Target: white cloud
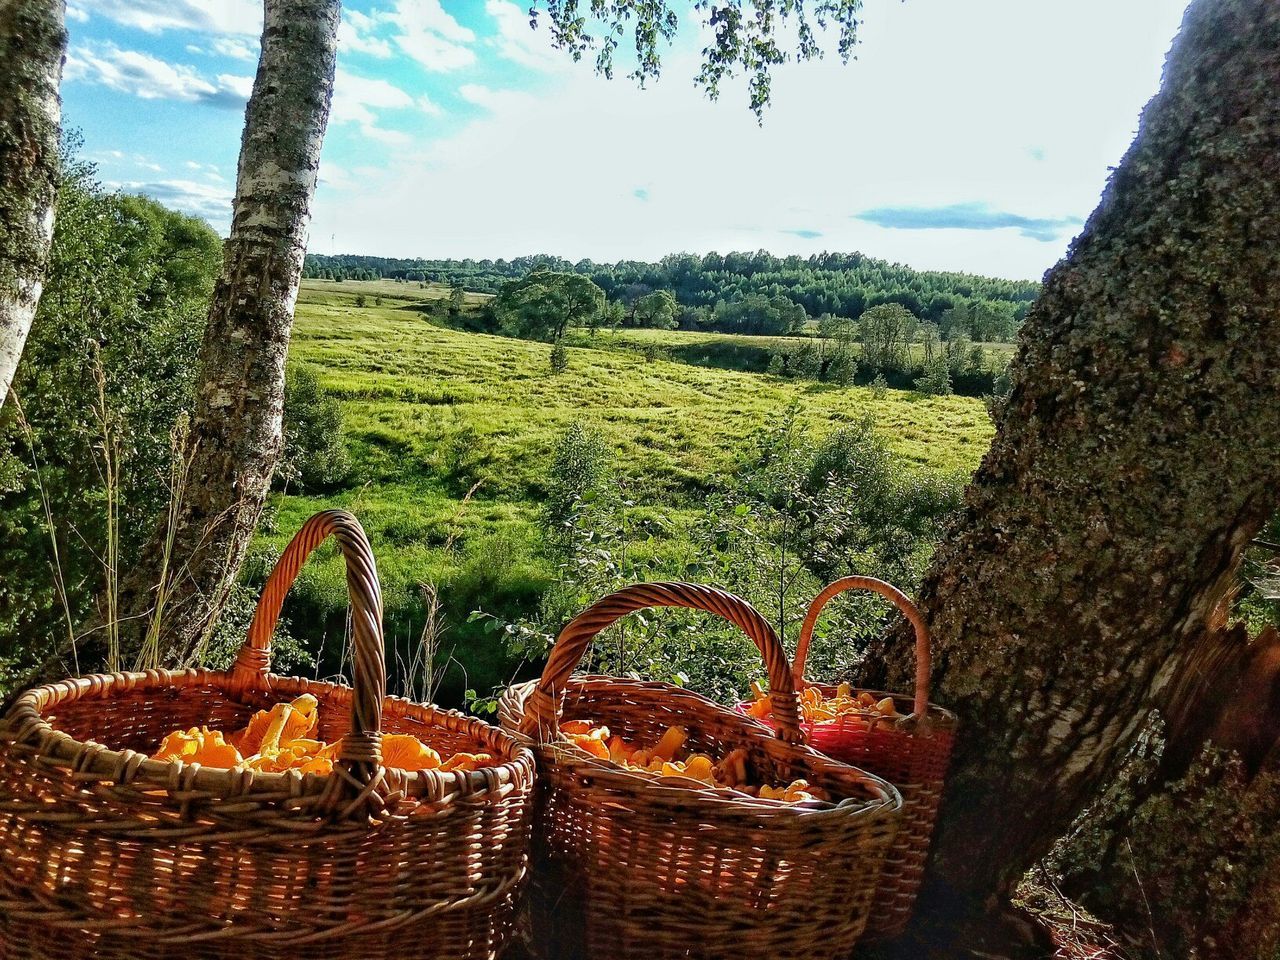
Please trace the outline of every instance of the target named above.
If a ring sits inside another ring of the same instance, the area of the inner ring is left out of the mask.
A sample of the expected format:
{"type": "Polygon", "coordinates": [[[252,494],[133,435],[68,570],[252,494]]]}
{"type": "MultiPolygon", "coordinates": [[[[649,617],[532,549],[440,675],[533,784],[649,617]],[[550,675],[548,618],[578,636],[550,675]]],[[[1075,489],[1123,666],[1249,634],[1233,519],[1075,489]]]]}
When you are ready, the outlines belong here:
{"type": "Polygon", "coordinates": [[[444,110],[437,104],[426,94],[421,94],[416,101],[418,107],[424,114],[434,117],[438,117],[444,115],[444,110]]]}
{"type": "Polygon", "coordinates": [[[1181,14],[1182,0],[1081,0],[1071,8],[1026,4],[1024,0],[980,0],[982,28],[974,27],[974,8],[947,0],[880,5],[868,21],[858,59],[845,68],[834,59],[779,69],[763,130],[750,115],[741,83],[726,85],[721,102],[709,104],[688,82],[697,69],[697,47],[668,57],[664,80],[641,92],[625,79],[608,83],[577,69],[536,94],[469,82],[457,88],[460,99],[483,110],[467,125],[347,187],[340,198],[323,190],[316,206],[316,233],[337,236],[337,248],[390,255],[509,256],[538,251],[603,259],[658,256],[674,250],[772,249],[779,253],[854,250],[918,266],[1019,277],[1037,277],[1064,251],[1071,230],[1048,242],[1013,229],[898,229],[856,217],[875,208],[984,206],[1032,221],[1061,221],[1089,215],[1108,173],[1132,138],[1140,108],[1157,87],[1163,56],[1181,14]],[[1080,70],[1080,51],[1088,49],[1090,70],[1080,70]],[[530,177],[531,156],[541,174],[530,177]],[[1052,34],[1052,46],[1035,41],[1052,34]]]}
{"type": "Polygon", "coordinates": [[[389,15],[400,31],[394,39],[398,47],[423,67],[431,71],[446,72],[469,66],[475,62],[477,56],[468,45],[476,41],[474,32],[460,24],[442,8],[439,0],[395,0],[393,13],[389,15]]]}
{"type": "Polygon", "coordinates": [[[225,230],[230,221],[233,196],[225,185],[210,184],[186,179],[168,179],[153,181],[128,181],[110,184],[125,193],[146,195],[168,206],[188,214],[205,219],[217,228],[225,230]]]}
{"type": "Polygon", "coordinates": [[[553,48],[549,32],[545,26],[540,26],[537,30],[531,29],[527,4],[523,7],[511,0],[486,0],[485,11],[494,20],[498,35],[489,41],[503,57],[521,65],[541,71],[553,71],[564,70],[571,58],[568,53],[553,48]]]}
{"type": "Polygon", "coordinates": [[[402,89],[385,80],[356,75],[340,66],[336,73],[332,113],[333,123],[352,123],[359,126],[363,136],[391,145],[401,145],[410,141],[409,136],[403,132],[384,128],[379,125],[379,112],[385,110],[402,110],[422,105],[402,89]]]}
{"type": "Polygon", "coordinates": [[[256,36],[262,32],[262,4],[253,0],[75,0],[67,14],[74,19],[85,20],[91,14],[100,15],[121,24],[153,33],[176,29],[205,33],[256,36]]]}
{"type": "Polygon", "coordinates": [[[343,14],[339,30],[340,49],[366,54],[381,59],[389,59],[394,53],[389,41],[376,35],[381,25],[390,19],[384,14],[367,15],[355,10],[346,10],[343,14]]]}
{"type": "Polygon", "coordinates": [[[258,43],[234,37],[214,37],[211,43],[211,48],[214,53],[234,59],[246,61],[257,61],[260,52],[258,43]]]}
{"type": "Polygon", "coordinates": [[[505,109],[517,109],[526,104],[532,106],[536,98],[531,94],[522,91],[510,90],[495,90],[482,84],[462,84],[458,89],[458,94],[465,101],[493,113],[505,109]]]}
{"type": "Polygon", "coordinates": [[[78,81],[102,86],[147,100],[164,99],[203,103],[219,106],[241,108],[253,84],[250,78],[226,74],[220,75],[211,82],[189,66],[170,63],[143,52],[122,49],[110,43],[80,45],[69,50],[64,76],[67,81],[78,81]]]}

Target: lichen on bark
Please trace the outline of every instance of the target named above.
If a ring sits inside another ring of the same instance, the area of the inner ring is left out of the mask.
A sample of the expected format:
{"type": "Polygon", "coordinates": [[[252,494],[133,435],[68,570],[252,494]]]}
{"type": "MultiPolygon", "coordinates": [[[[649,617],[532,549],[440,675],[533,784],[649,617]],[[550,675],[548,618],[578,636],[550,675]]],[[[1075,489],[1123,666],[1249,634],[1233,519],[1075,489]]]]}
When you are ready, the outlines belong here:
{"type": "Polygon", "coordinates": [[[0,4],[0,407],[4,403],[40,299],[52,236],[58,176],[58,148],[61,105],[58,91],[66,45],[63,0],[37,0],[28,3],[8,2],[0,4]]]}

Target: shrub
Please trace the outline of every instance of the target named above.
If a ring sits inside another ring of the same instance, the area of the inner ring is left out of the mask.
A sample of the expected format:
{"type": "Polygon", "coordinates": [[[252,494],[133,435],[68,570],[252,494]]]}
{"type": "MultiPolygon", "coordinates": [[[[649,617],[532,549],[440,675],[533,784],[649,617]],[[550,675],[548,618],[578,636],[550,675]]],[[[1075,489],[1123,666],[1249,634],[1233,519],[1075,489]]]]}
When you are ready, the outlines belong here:
{"type": "Polygon", "coordinates": [[[550,354],[550,367],[553,374],[561,374],[568,370],[569,362],[567,349],[561,340],[557,340],[553,345],[550,354]]]}
{"type": "Polygon", "coordinates": [[[608,448],[601,434],[580,420],[574,420],[557,440],[546,484],[541,521],[548,540],[562,550],[572,543],[572,530],[585,504],[598,498],[603,492],[610,473],[608,448]]]}
{"type": "Polygon", "coordinates": [[[275,480],[278,484],[293,486],[303,491],[330,488],[344,481],[350,472],[350,460],[343,437],[341,408],[337,400],[326,392],[311,369],[305,366],[295,366],[287,371],[284,404],[284,447],[276,468],[275,480]]]}
{"type": "Polygon", "coordinates": [[[828,365],[826,372],[826,379],[831,382],[843,387],[852,385],[857,375],[858,368],[856,360],[848,350],[841,350],[832,359],[828,365]]]}
{"type": "Polygon", "coordinates": [[[914,382],[915,389],[923,394],[937,396],[950,395],[952,391],[951,373],[944,355],[939,354],[927,363],[920,376],[914,382]]]}
{"type": "Polygon", "coordinates": [[[0,670],[40,658],[49,641],[81,627],[103,582],[105,491],[100,475],[103,413],[120,441],[114,450],[118,471],[113,494],[118,510],[118,570],[128,570],[168,502],[172,431],[190,402],[209,295],[221,264],[221,241],[208,225],[146,199],[106,191],[96,180],[93,166],[74,159],[74,141],[64,151],[55,235],[41,303],[0,423],[0,635],[14,639],[0,655],[0,670]]]}

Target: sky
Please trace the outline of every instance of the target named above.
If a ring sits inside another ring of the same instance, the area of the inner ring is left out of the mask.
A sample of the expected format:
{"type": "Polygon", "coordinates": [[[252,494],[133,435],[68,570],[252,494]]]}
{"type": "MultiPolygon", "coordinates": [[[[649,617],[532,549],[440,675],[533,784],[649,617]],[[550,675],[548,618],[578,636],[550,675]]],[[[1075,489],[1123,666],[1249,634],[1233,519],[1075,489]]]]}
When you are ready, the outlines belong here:
{"type": "MultiPolygon", "coordinates": [[[[313,252],[437,258],[494,258],[546,252],[575,260],[656,259],[668,253],[766,249],[780,255],[854,250],[911,266],[1035,280],[1064,254],[1134,135],[1142,107],[1157,89],[1164,59],[1187,0],[866,0],[855,60],[843,66],[837,56],[778,68],[762,126],[749,111],[744,81],[730,81],[714,103],[693,85],[705,36],[697,13],[685,10],[676,43],[664,53],[663,77],[641,90],[620,70],[612,82],[553,48],[545,28],[530,29],[527,0],[356,0],[344,4],[333,110],[322,156],[309,248],[313,252]]],[[[262,4],[253,0],[69,0],[69,52],[63,83],[64,123],[83,134],[83,152],[107,187],[148,195],[227,230],[244,107],[256,68],[262,4]]]]}

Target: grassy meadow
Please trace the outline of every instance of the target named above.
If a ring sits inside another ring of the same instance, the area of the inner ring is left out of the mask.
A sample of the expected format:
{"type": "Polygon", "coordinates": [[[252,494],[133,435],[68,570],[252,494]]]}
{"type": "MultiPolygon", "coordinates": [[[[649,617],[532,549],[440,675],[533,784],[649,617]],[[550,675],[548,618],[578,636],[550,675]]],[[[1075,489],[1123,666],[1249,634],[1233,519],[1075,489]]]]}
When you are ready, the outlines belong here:
{"type": "MultiPolygon", "coordinates": [[[[370,534],[382,576],[389,643],[406,663],[413,658],[424,621],[423,583],[440,592],[445,622],[440,658],[454,660],[440,697],[454,700],[466,686],[482,690],[515,670],[499,639],[466,620],[472,609],[513,617],[532,610],[557,573],[543,550],[537,514],[556,440],[571,423],[581,418],[601,432],[612,452],[614,476],[634,514],[652,519],[658,533],[636,548],[649,554],[658,569],[678,570],[692,549],[687,534],[718,474],[731,468],[743,443],[797,399],[820,434],[871,416],[893,451],[920,472],[967,473],[977,465],[992,432],[981,400],[809,383],[645,357],[615,341],[635,341],[637,332],[603,333],[569,349],[569,369],[553,376],[546,344],[446,329],[431,323],[420,304],[448,296],[448,289],[387,281],[357,282],[305,281],[298,306],[290,363],[310,365],[326,390],[340,400],[352,471],[340,488],[322,493],[280,493],[257,547],[278,551],[309,513],[330,505],[355,511],[370,534]]],[[[340,558],[330,549],[306,568],[289,607],[297,618],[326,623],[332,643],[342,635],[345,588],[340,558]]],[[[660,333],[663,342],[705,342],[715,334],[660,333]]]]}

